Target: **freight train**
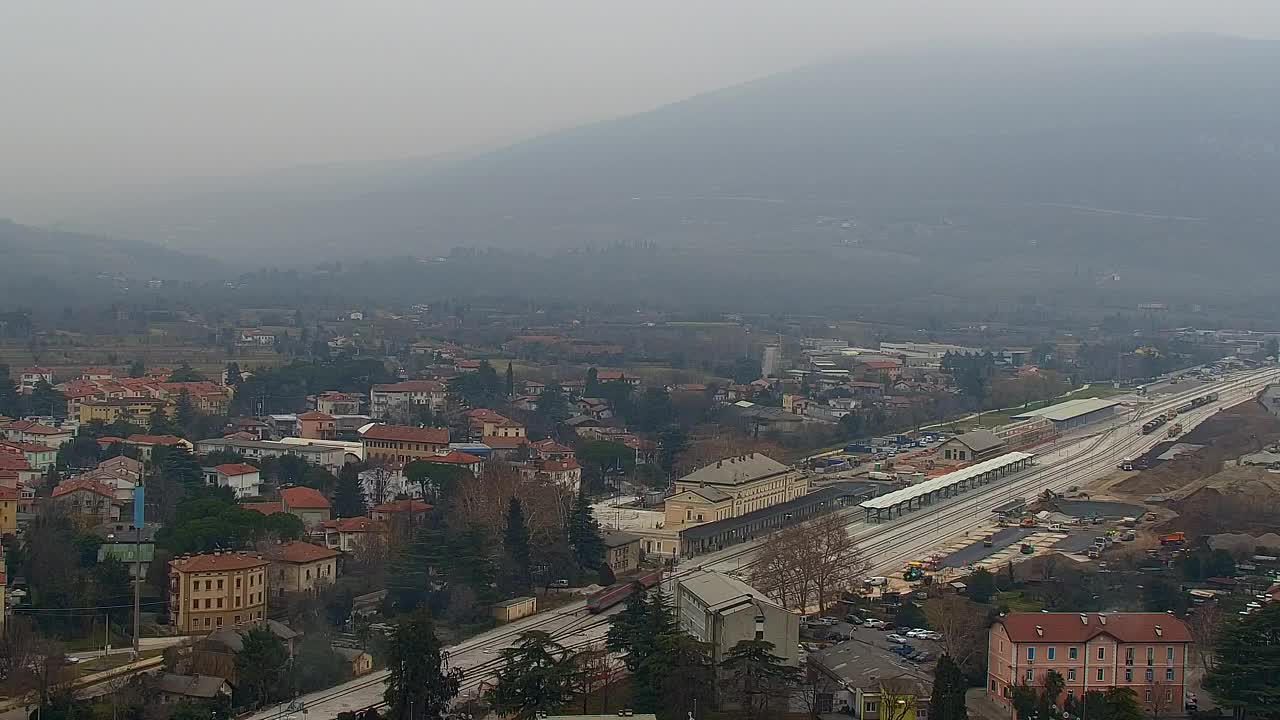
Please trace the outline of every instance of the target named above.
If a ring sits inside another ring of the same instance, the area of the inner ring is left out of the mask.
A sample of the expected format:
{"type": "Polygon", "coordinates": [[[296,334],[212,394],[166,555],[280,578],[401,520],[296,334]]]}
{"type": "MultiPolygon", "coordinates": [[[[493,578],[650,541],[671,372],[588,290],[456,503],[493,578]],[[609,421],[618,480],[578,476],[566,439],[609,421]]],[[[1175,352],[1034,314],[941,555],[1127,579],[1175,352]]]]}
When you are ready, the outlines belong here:
{"type": "MultiPolygon", "coordinates": [[[[1218,393],[1214,392],[1194,398],[1180,406],[1150,420],[1142,425],[1140,432],[1144,435],[1150,434],[1168,422],[1172,421],[1179,415],[1215,402],[1219,399],[1218,393]]],[[[1172,437],[1178,433],[1174,432],[1169,436],[1172,437]]],[[[1181,431],[1180,425],[1177,432],[1181,431]]]]}
{"type": "Polygon", "coordinates": [[[625,600],[636,592],[642,592],[660,584],[663,573],[659,570],[624,582],[618,583],[595,593],[588,597],[586,604],[588,611],[593,614],[599,613],[625,600]]]}
{"type": "Polygon", "coordinates": [[[1215,392],[1194,398],[1190,401],[1178,407],[1176,410],[1179,414],[1188,412],[1194,409],[1199,408],[1216,401],[1218,398],[1218,393],[1215,392]]]}

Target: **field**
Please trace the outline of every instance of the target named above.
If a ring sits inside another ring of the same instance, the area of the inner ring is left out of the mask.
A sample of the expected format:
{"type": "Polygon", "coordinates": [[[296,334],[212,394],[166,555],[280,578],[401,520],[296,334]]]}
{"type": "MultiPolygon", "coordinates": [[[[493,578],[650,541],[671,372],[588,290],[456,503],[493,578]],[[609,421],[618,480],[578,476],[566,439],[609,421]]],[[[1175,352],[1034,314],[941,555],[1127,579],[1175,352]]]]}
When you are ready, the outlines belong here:
{"type": "Polygon", "coordinates": [[[212,348],[191,343],[176,342],[170,338],[151,338],[139,336],[57,336],[35,345],[23,342],[10,341],[0,344],[0,362],[14,369],[38,365],[52,370],[59,381],[75,375],[86,367],[105,367],[123,371],[133,360],[140,360],[148,367],[176,367],[184,362],[203,373],[217,377],[228,362],[235,361],[244,369],[281,365],[287,360],[284,356],[269,350],[237,348],[229,354],[224,347],[212,348]]]}

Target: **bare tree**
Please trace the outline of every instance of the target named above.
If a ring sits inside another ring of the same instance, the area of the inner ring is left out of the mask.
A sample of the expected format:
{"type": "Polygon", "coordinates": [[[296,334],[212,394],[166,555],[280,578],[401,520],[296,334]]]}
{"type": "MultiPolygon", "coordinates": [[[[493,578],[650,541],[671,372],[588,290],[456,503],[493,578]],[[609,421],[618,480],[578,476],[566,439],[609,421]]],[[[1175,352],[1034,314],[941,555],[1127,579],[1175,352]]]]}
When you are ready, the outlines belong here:
{"type": "Polygon", "coordinates": [[[821,611],[842,593],[855,589],[869,568],[841,515],[831,512],[805,523],[776,530],[760,548],[751,574],[752,584],[789,609],[808,611],[814,603],[821,611]]]}
{"type": "Polygon", "coordinates": [[[1215,650],[1224,618],[1222,612],[1216,603],[1207,603],[1195,609],[1188,621],[1189,629],[1194,642],[1197,659],[1205,673],[1213,671],[1216,667],[1215,650]]]}
{"type": "Polygon", "coordinates": [[[609,712],[608,688],[617,678],[619,673],[624,666],[621,662],[611,656],[603,644],[589,646],[578,652],[573,658],[576,669],[574,676],[575,691],[582,696],[582,710],[585,715],[588,711],[588,700],[594,692],[603,691],[604,714],[609,712]]]}
{"type": "Polygon", "coordinates": [[[1167,713],[1177,710],[1178,700],[1174,698],[1172,688],[1166,685],[1161,681],[1156,681],[1147,689],[1151,694],[1151,700],[1147,703],[1152,720],[1158,720],[1167,713]]]}
{"type": "Polygon", "coordinates": [[[986,648],[985,639],[982,635],[983,625],[981,614],[977,606],[969,600],[953,595],[928,599],[924,604],[924,611],[930,627],[942,636],[941,642],[944,652],[948,655],[964,670],[968,671],[986,648]]]}
{"type": "Polygon", "coordinates": [[[395,474],[386,463],[380,463],[367,469],[362,475],[367,498],[370,505],[379,505],[388,502],[391,498],[390,487],[395,474]]]}
{"type": "Polygon", "coordinates": [[[20,616],[15,616],[6,622],[0,635],[0,694],[11,696],[19,696],[34,689],[33,664],[41,652],[41,642],[30,620],[20,616]]]}
{"type": "Polygon", "coordinates": [[[863,557],[842,516],[834,512],[829,512],[802,526],[810,542],[810,552],[813,556],[813,583],[819,610],[825,610],[829,601],[843,593],[851,591],[858,587],[870,567],[870,563],[863,557]]]}
{"type": "Polygon", "coordinates": [[[1041,578],[1046,581],[1053,579],[1061,563],[1061,556],[1055,552],[1051,552],[1041,557],[1039,566],[1041,578]]]}
{"type": "Polygon", "coordinates": [[[880,683],[880,706],[879,716],[880,720],[904,720],[915,718],[917,699],[923,692],[920,685],[916,680],[901,676],[883,679],[880,683]]]}
{"type": "Polygon", "coordinates": [[[824,696],[832,696],[843,687],[823,673],[810,669],[805,681],[801,684],[796,696],[810,720],[817,720],[822,713],[839,712],[841,708],[832,707],[832,699],[824,699],[824,696]]]}

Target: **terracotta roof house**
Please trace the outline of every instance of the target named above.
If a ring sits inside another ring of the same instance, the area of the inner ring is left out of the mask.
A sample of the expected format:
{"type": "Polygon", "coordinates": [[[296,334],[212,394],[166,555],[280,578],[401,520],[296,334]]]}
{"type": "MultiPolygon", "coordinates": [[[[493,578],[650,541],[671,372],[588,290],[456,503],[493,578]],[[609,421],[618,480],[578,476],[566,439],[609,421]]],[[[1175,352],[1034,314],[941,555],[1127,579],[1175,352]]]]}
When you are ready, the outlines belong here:
{"type": "Polygon", "coordinates": [[[245,463],[228,463],[204,469],[205,482],[221,487],[228,487],[233,490],[237,498],[256,497],[261,494],[261,481],[260,470],[255,466],[245,463]]]}
{"type": "Polygon", "coordinates": [[[337,550],[301,541],[291,541],[277,544],[263,543],[259,549],[263,556],[272,562],[268,574],[268,584],[272,596],[277,597],[290,592],[310,592],[335,581],[338,571],[337,559],[340,554],[337,550]]]}
{"type": "Polygon", "coordinates": [[[321,525],[325,535],[325,545],[330,548],[340,550],[344,552],[355,552],[366,542],[368,537],[374,534],[385,534],[387,530],[386,526],[367,517],[353,517],[325,521],[321,525]]]}
{"type": "Polygon", "coordinates": [[[82,477],[64,481],[54,488],[51,494],[52,500],[72,513],[95,517],[101,522],[119,521],[121,508],[121,503],[116,500],[114,487],[92,478],[82,477]]]}
{"type": "Polygon", "coordinates": [[[371,424],[360,429],[361,439],[367,461],[385,461],[408,462],[418,459],[427,459],[432,456],[442,454],[448,450],[449,432],[447,428],[405,426],[405,425],[371,424]]]}

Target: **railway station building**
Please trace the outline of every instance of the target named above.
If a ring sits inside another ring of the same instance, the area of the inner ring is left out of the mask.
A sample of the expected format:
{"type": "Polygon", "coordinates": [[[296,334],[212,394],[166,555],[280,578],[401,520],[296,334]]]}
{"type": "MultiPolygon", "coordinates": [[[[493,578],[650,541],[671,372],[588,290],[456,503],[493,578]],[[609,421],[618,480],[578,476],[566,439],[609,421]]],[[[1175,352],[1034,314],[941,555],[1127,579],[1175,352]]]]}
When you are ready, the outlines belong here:
{"type": "Polygon", "coordinates": [[[1034,464],[1034,455],[1024,452],[1011,452],[914,485],[866,500],[860,503],[866,514],[866,522],[878,522],[900,516],[904,513],[929,505],[939,499],[961,494],[967,490],[995,482],[1004,477],[1025,470],[1034,464]]]}

